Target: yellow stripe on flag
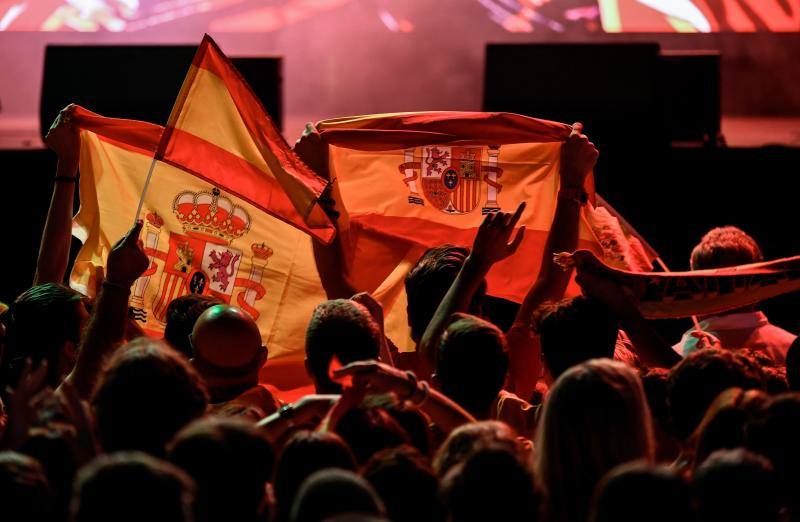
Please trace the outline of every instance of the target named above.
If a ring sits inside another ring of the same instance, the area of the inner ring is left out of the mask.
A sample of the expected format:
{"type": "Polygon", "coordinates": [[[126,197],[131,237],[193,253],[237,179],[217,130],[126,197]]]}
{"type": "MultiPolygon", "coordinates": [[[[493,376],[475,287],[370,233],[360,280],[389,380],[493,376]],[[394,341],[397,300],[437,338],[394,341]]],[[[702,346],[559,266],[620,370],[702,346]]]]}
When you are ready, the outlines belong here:
{"type": "MultiPolygon", "coordinates": [[[[297,379],[288,385],[306,385],[302,365],[305,330],[314,307],[325,298],[314,263],[311,240],[307,234],[222,191],[217,200],[219,204],[224,198],[250,218],[249,231],[231,241],[214,241],[211,236],[191,229],[176,211],[176,199],[182,194],[212,195],[215,187],[177,168],[158,162],[144,204],[146,218],[142,238],[152,263],[152,272],[136,281],[130,305],[146,311],[147,320],[140,325],[151,334],[160,335],[164,327],[163,309],[172,298],[188,293],[193,275],[199,271],[205,279],[201,293],[214,295],[237,306],[249,306],[256,319],[273,364],[288,360],[295,364],[297,379]],[[232,259],[237,256],[236,261],[214,265],[214,259],[232,259]]],[[[130,226],[129,209],[136,206],[152,157],[101,138],[97,134],[84,130],[82,134],[80,191],[81,207],[72,229],[85,242],[77,257],[70,279],[73,288],[86,291],[95,266],[104,266],[111,246],[130,226]]],[[[214,219],[210,209],[198,206],[195,210],[214,219]]]]}

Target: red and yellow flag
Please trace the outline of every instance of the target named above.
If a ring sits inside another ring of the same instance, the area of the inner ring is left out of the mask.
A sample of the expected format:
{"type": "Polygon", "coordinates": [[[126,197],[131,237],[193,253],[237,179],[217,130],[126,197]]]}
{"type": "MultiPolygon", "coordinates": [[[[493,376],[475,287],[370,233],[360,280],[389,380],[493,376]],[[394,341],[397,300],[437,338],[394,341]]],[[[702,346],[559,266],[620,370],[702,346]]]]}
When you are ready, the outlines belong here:
{"type": "Polygon", "coordinates": [[[271,365],[286,365],[289,371],[277,372],[273,384],[293,388],[306,380],[302,365],[304,332],[313,307],[325,298],[313,260],[310,235],[325,243],[331,240],[336,230],[316,202],[329,183],[315,174],[293,153],[251,90],[208,35],[199,48],[166,127],[136,121],[105,118],[78,107],[73,120],[81,129],[80,188],[81,208],[74,221],[73,232],[83,243],[70,276],[72,287],[90,294],[95,266],[104,266],[110,247],[129,227],[141,196],[145,227],[142,237],[152,265],[134,285],[130,304],[140,325],[152,335],[160,335],[165,325],[167,307],[174,298],[191,293],[212,295],[246,310],[257,320],[265,343],[269,346],[271,365]],[[153,168],[149,188],[146,181],[151,164],[153,168]]]}
{"type": "MultiPolygon", "coordinates": [[[[426,248],[447,243],[470,247],[485,213],[514,210],[522,200],[528,204],[519,224],[526,226],[525,238],[515,255],[497,264],[488,275],[488,294],[520,302],[535,281],[555,210],[559,185],[560,146],[572,131],[568,125],[505,113],[421,112],[364,116],[327,120],[316,124],[323,141],[328,144],[329,165],[337,206],[342,214],[339,225],[346,258],[347,276],[354,288],[375,292],[385,306],[404,311],[403,277],[426,248]]],[[[591,179],[586,183],[591,202],[584,209],[579,235],[580,248],[589,249],[614,266],[635,270],[649,270],[656,254],[644,244],[612,212],[597,201],[591,179]]],[[[410,348],[403,340],[404,317],[397,319],[388,329],[400,337],[393,340],[404,349],[410,348]]]]}
{"type": "MultiPolygon", "coordinates": [[[[164,328],[166,307],[173,298],[191,293],[212,295],[245,309],[255,318],[270,352],[268,368],[271,383],[281,388],[291,388],[304,384],[307,378],[303,369],[303,341],[306,327],[313,308],[325,298],[316,269],[309,235],[223,188],[166,162],[157,162],[144,202],[143,216],[145,223],[141,238],[151,263],[149,269],[134,283],[130,304],[140,325],[151,335],[160,336],[164,328]]],[[[92,292],[94,267],[104,266],[111,246],[130,228],[132,214],[142,193],[147,172],[160,142],[163,127],[144,122],[106,118],[77,107],[72,120],[81,128],[80,181],[80,210],[73,221],[73,234],[83,242],[70,275],[71,286],[87,294],[92,292]]]]}
{"type": "Polygon", "coordinates": [[[328,243],[335,233],[335,228],[316,202],[328,183],[305,165],[290,148],[247,83],[211,38],[207,34],[199,47],[164,130],[156,155],[159,161],[182,169],[282,220],[328,243]]]}

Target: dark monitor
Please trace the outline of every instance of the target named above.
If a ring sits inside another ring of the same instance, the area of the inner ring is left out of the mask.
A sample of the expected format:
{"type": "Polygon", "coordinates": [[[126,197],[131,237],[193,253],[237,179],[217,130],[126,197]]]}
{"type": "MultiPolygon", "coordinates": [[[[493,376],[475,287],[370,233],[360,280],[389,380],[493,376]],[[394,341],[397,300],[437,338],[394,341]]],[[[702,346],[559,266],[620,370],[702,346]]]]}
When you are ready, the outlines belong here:
{"type": "Polygon", "coordinates": [[[677,142],[702,142],[712,145],[717,144],[721,129],[721,96],[720,53],[713,51],[664,51],[661,57],[660,91],[665,115],[665,124],[669,131],[671,140],[677,142]]]}
{"type": "Polygon", "coordinates": [[[540,118],[570,123],[581,120],[593,137],[603,141],[616,140],[624,129],[648,119],[652,121],[658,118],[658,97],[659,45],[655,43],[595,44],[547,44],[491,44],[487,45],[483,106],[484,110],[513,112],[540,118]]]}
{"type": "Polygon", "coordinates": [[[720,98],[720,53],[703,51],[661,51],[656,43],[591,43],[586,44],[507,44],[487,46],[484,94],[484,110],[514,112],[536,117],[570,123],[582,121],[592,139],[607,147],[624,147],[626,143],[641,139],[653,145],[673,142],[716,143],[720,130],[721,111],[720,98]]]}
{"type": "MultiPolygon", "coordinates": [[[[76,103],[105,116],[141,120],[162,125],[166,122],[196,51],[197,46],[83,45],[50,45],[46,50],[40,109],[41,133],[43,137],[60,110],[70,103],[76,103]]],[[[262,102],[278,128],[282,129],[282,61],[280,57],[232,58],[232,60],[262,102]]]]}

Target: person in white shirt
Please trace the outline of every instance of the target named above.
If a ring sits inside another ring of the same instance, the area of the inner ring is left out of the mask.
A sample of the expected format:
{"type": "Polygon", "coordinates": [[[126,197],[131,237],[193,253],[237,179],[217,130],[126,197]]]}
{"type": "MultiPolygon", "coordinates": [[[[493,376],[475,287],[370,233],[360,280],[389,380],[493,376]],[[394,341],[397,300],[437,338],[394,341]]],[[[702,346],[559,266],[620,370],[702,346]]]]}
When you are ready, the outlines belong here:
{"type": "MultiPolygon", "coordinates": [[[[784,364],[787,350],[797,336],[770,323],[764,313],[758,309],[758,304],[745,308],[734,310],[724,314],[702,317],[699,323],[700,329],[716,338],[723,349],[750,349],[764,352],[774,360],[776,364],[784,364]]],[[[692,270],[714,269],[763,261],[763,255],[760,248],[754,239],[738,228],[728,226],[715,228],[708,232],[693,250],[690,261],[692,270]]],[[[684,358],[698,349],[698,343],[704,342],[694,329],[685,333],[679,342],[672,347],[684,358]]]]}

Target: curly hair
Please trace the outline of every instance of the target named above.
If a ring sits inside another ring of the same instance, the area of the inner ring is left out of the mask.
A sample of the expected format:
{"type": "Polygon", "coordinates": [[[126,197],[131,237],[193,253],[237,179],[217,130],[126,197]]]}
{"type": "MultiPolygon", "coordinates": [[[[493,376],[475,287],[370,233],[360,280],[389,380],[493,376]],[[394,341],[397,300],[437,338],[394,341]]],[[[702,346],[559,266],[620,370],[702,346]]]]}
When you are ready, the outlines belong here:
{"type": "Polygon", "coordinates": [[[759,262],[763,260],[763,255],[759,246],[753,238],[737,227],[732,226],[716,227],[704,235],[699,244],[695,246],[691,254],[690,263],[692,270],[713,269],[759,262]]]}

